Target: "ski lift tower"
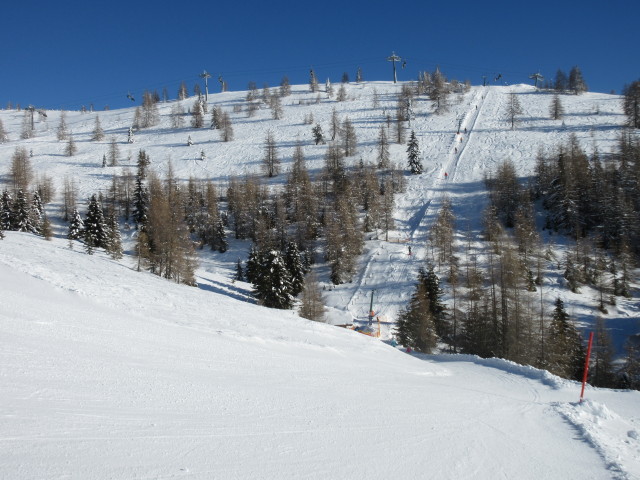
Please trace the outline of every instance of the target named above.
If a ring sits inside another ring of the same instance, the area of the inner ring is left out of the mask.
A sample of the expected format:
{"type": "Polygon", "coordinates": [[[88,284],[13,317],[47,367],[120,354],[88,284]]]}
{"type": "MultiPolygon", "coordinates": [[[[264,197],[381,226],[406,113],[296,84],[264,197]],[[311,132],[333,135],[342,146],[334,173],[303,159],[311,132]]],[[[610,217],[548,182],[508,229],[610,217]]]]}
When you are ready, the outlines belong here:
{"type": "Polygon", "coordinates": [[[199,75],[200,77],[204,79],[205,85],[205,101],[209,102],[208,101],[208,84],[207,80],[212,76],[205,70],[203,70],[203,73],[199,75]]]}
{"type": "Polygon", "coordinates": [[[539,80],[541,80],[545,78],[538,72],[529,76],[530,79],[534,79],[534,87],[537,88],[538,79],[539,80]]]}
{"type": "Polygon", "coordinates": [[[393,78],[394,84],[398,82],[397,81],[396,64],[395,66],[396,61],[401,61],[401,58],[394,53],[393,51],[391,56],[387,58],[387,61],[391,61],[393,65],[393,78]]]}
{"type": "Polygon", "coordinates": [[[33,105],[29,105],[26,109],[27,110],[30,112],[30,120],[31,128],[32,132],[35,128],[34,125],[34,113],[36,109],[35,108],[33,105]]]}

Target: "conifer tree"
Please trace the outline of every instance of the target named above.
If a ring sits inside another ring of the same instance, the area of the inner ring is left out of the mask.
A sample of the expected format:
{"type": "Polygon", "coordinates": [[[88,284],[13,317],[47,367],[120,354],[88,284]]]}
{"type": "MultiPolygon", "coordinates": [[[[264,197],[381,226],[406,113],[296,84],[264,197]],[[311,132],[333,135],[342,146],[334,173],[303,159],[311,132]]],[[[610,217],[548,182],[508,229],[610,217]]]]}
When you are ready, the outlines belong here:
{"type": "Polygon", "coordinates": [[[14,193],[20,190],[24,192],[28,191],[30,185],[33,179],[33,171],[28,153],[25,147],[17,147],[14,152],[11,158],[11,166],[9,174],[14,193]]]}
{"type": "Polygon", "coordinates": [[[323,322],[325,318],[325,308],[316,275],[312,271],[305,277],[304,286],[301,295],[301,304],[298,313],[301,317],[314,321],[323,322]]]}
{"type": "Polygon", "coordinates": [[[287,243],[285,252],[284,261],[287,269],[290,275],[290,282],[291,288],[290,292],[293,297],[297,297],[302,290],[304,285],[304,281],[305,269],[302,262],[302,258],[300,252],[296,243],[291,241],[287,243]]]}
{"type": "Polygon", "coordinates": [[[390,162],[389,144],[387,138],[385,127],[381,125],[378,138],[378,145],[377,162],[378,168],[385,169],[389,168],[390,162]]]}
{"type": "Polygon", "coordinates": [[[627,118],[627,124],[633,128],[640,128],[640,79],[625,86],[623,90],[623,110],[627,118]]]}
{"type": "Polygon", "coordinates": [[[212,108],[211,119],[211,123],[210,128],[213,129],[221,129],[222,113],[223,113],[220,107],[216,105],[212,108]]]}
{"type": "Polygon", "coordinates": [[[280,96],[285,97],[290,95],[291,93],[291,88],[288,76],[284,76],[281,81],[280,86],[280,96]]]}
{"type": "Polygon", "coordinates": [[[51,222],[46,214],[46,212],[43,212],[42,221],[40,227],[40,233],[45,239],[46,240],[50,241],[52,239],[53,235],[53,231],[51,222]]]}
{"type": "Polygon", "coordinates": [[[184,100],[189,97],[188,96],[188,90],[185,82],[183,81],[182,81],[179,88],[177,96],[178,100],[184,100]]]}
{"type": "Polygon", "coordinates": [[[435,271],[433,265],[429,264],[426,272],[422,267],[419,271],[418,277],[419,281],[424,287],[424,293],[427,297],[429,301],[429,307],[435,327],[436,333],[440,336],[446,335],[446,307],[442,301],[442,297],[444,293],[440,285],[440,280],[435,271]]]}
{"type": "Polygon", "coordinates": [[[3,124],[2,120],[0,118],[0,144],[4,143],[8,141],[8,136],[3,124]]]}
{"type": "Polygon", "coordinates": [[[554,84],[554,88],[557,92],[561,93],[565,92],[568,88],[568,80],[567,76],[565,72],[559,69],[556,73],[554,84]]]}
{"type": "Polygon", "coordinates": [[[193,105],[191,112],[192,116],[191,125],[194,128],[202,128],[204,125],[204,114],[201,100],[197,98],[193,105]]]}
{"type": "Polygon", "coordinates": [[[407,150],[408,158],[408,164],[411,174],[422,174],[423,168],[420,158],[420,153],[418,141],[414,131],[412,131],[408,144],[407,150]]]}
{"type": "Polygon", "coordinates": [[[180,102],[177,102],[172,105],[170,115],[172,128],[176,129],[183,128],[185,123],[184,115],[185,113],[183,106],[180,102]]]}
{"type": "Polygon", "coordinates": [[[429,97],[434,103],[434,113],[438,114],[445,113],[449,107],[448,97],[450,93],[450,91],[445,77],[440,70],[438,66],[435,71],[431,76],[431,83],[429,93],[429,97]]]}
{"type": "Polygon", "coordinates": [[[624,346],[626,355],[624,361],[621,371],[619,382],[621,388],[640,390],[640,348],[634,340],[630,336],[624,346]]]}
{"type": "Polygon", "coordinates": [[[117,260],[122,258],[123,254],[122,242],[117,219],[115,213],[110,213],[107,220],[107,235],[108,237],[106,250],[110,255],[113,259],[117,260]]]}
{"type": "Polygon", "coordinates": [[[115,136],[112,136],[109,147],[108,156],[108,162],[109,166],[117,166],[118,164],[119,150],[118,146],[116,142],[115,136]]]}
{"type": "Polygon", "coordinates": [[[13,204],[12,225],[11,231],[12,230],[20,232],[37,233],[37,228],[32,222],[32,216],[30,213],[30,208],[25,194],[21,189],[16,193],[16,198],[13,204]]]}
{"type": "Polygon", "coordinates": [[[336,100],[339,102],[343,102],[347,100],[347,96],[346,89],[344,83],[342,83],[339,88],[337,93],[336,100]]]}
{"type": "Polygon", "coordinates": [[[345,157],[349,157],[354,155],[357,151],[357,138],[356,134],[355,129],[350,119],[347,117],[342,124],[340,131],[341,135],[343,149],[345,157]]]}
{"type": "Polygon", "coordinates": [[[573,92],[574,94],[579,95],[587,91],[588,88],[583,78],[582,73],[578,66],[574,66],[570,71],[568,84],[569,90],[573,92]]]}
{"type": "Polygon", "coordinates": [[[224,142],[228,142],[233,140],[234,136],[234,132],[230,116],[229,116],[228,112],[222,112],[220,119],[220,123],[221,137],[224,142]]]}
{"type": "Polygon", "coordinates": [[[412,296],[408,306],[400,312],[396,323],[396,327],[394,333],[400,344],[406,347],[409,347],[423,353],[431,353],[437,342],[437,338],[435,325],[429,304],[429,299],[423,283],[421,281],[416,285],[416,289],[412,296]]]}
{"type": "Polygon", "coordinates": [[[84,224],[84,236],[85,244],[90,248],[104,248],[108,247],[108,228],[106,224],[102,207],[98,201],[96,196],[94,193],[89,202],[88,208],[84,224]]]}
{"type": "Polygon", "coordinates": [[[30,217],[30,222],[33,226],[35,230],[33,233],[40,234],[42,233],[42,225],[44,209],[40,196],[37,190],[33,194],[29,213],[30,217]]]}
{"type": "Polygon", "coordinates": [[[509,121],[511,125],[511,129],[513,130],[517,121],[517,117],[523,113],[521,105],[515,93],[510,91],[506,107],[506,114],[509,121]]]}
{"type": "Polygon", "coordinates": [[[330,122],[330,126],[331,140],[334,141],[336,137],[340,132],[340,124],[337,112],[335,108],[335,106],[332,110],[332,113],[330,122]]]}
{"type": "Polygon", "coordinates": [[[0,208],[0,229],[5,230],[11,230],[13,223],[13,200],[11,196],[7,190],[4,190],[2,194],[0,208]]]}
{"type": "Polygon", "coordinates": [[[571,322],[569,316],[566,312],[563,301],[557,297],[551,323],[549,327],[547,346],[549,371],[564,378],[579,380],[581,376],[584,359],[584,347],[580,335],[575,327],[571,322]]]}
{"type": "Polygon", "coordinates": [[[265,153],[263,159],[263,166],[264,170],[268,177],[272,177],[277,176],[280,170],[280,160],[278,156],[277,147],[274,137],[273,133],[269,129],[266,136],[264,149],[265,153]]]}
{"type": "Polygon", "coordinates": [[[254,242],[251,247],[246,264],[245,273],[246,280],[251,283],[256,283],[259,278],[260,266],[262,263],[264,253],[260,251],[254,242]]]}
{"type": "MultiPolygon", "coordinates": [[[[402,113],[401,109],[397,108],[396,111],[394,126],[395,128],[394,137],[396,143],[400,144],[404,143],[406,138],[406,134],[405,119],[402,113]]],[[[391,120],[390,115],[387,118],[388,125],[391,120]]]]}
{"type": "Polygon", "coordinates": [[[58,127],[57,128],[57,139],[60,141],[66,140],[68,136],[68,129],[66,123],[66,113],[63,109],[60,114],[60,118],[58,127]]]}
{"type": "Polygon", "coordinates": [[[69,222],[69,226],[67,236],[68,240],[79,240],[84,238],[84,223],[77,209],[74,206],[69,222]]]}
{"type": "Polygon", "coordinates": [[[95,124],[94,128],[92,131],[92,135],[91,140],[94,141],[99,141],[103,140],[105,135],[103,129],[101,125],[100,119],[98,115],[96,115],[95,124]]]}
{"type": "Polygon", "coordinates": [[[610,336],[606,328],[603,318],[598,316],[596,323],[595,339],[593,344],[592,361],[590,368],[590,383],[595,386],[606,388],[615,388],[615,376],[613,366],[613,347],[610,336]]]}
{"type": "Polygon", "coordinates": [[[312,132],[314,139],[316,145],[325,143],[322,128],[320,125],[321,124],[317,124],[313,127],[312,132]]]}
{"type": "Polygon", "coordinates": [[[143,92],[142,110],[140,119],[138,124],[140,128],[148,128],[157,125],[160,120],[160,116],[157,105],[159,99],[155,95],[148,91],[143,92]]]}
{"type": "Polygon", "coordinates": [[[294,300],[292,293],[291,276],[279,251],[271,249],[266,253],[259,267],[257,277],[252,281],[258,298],[261,304],[269,308],[288,309],[292,307],[294,300]]]}
{"type": "Polygon", "coordinates": [[[552,102],[550,106],[550,117],[555,120],[558,120],[562,118],[564,114],[564,107],[563,107],[558,94],[555,94],[553,98],[552,102]]]}
{"type": "Polygon", "coordinates": [[[272,113],[272,117],[274,120],[278,120],[282,118],[283,114],[283,110],[280,96],[277,92],[269,95],[269,107],[272,113]]]}
{"type": "Polygon", "coordinates": [[[75,155],[76,152],[77,154],[77,147],[74,140],[72,132],[67,135],[68,140],[67,145],[66,144],[65,151],[65,155],[67,156],[71,156],[75,155]]]}

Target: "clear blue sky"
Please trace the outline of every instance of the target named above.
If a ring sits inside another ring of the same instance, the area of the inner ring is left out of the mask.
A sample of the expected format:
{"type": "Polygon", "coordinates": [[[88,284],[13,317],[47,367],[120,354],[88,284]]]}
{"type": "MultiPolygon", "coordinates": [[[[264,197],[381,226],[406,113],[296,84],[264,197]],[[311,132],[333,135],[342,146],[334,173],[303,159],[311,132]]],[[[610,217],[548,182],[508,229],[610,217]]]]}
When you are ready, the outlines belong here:
{"type": "Polygon", "coordinates": [[[98,110],[108,104],[113,108],[133,104],[125,97],[129,91],[139,104],[142,91],[168,89],[170,98],[175,98],[180,81],[185,80],[191,92],[204,68],[211,72],[210,91],[218,91],[217,76],[222,73],[231,90],[245,90],[249,81],[276,86],[286,74],[292,83],[307,83],[311,65],[321,81],[339,82],[345,70],[353,80],[359,65],[366,80],[391,80],[391,64],[385,60],[393,51],[407,61],[405,70],[399,70],[399,80],[415,80],[419,71],[433,71],[437,64],[448,77],[480,84],[484,74],[491,78],[501,72],[505,83],[528,83],[528,76],[537,71],[552,79],[559,68],[567,72],[578,64],[591,91],[620,92],[624,85],[640,78],[640,59],[638,29],[640,2],[627,0],[530,2],[496,0],[445,2],[419,0],[409,1],[271,1],[239,0],[170,2],[104,1],[8,0],[3,7],[0,32],[0,107],[13,104],[72,109],[93,103],[98,110]]]}

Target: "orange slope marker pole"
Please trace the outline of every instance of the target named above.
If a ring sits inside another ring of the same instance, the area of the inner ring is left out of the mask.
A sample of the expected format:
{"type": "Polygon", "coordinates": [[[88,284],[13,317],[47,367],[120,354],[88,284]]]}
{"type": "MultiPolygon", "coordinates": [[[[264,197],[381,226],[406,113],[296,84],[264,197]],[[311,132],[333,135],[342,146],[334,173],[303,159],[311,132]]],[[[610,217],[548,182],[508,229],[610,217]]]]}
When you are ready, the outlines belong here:
{"type": "Polygon", "coordinates": [[[583,401],[585,386],[587,380],[589,365],[590,356],[592,348],[593,338],[593,332],[590,332],[586,357],[584,371],[583,375],[581,392],[580,399],[580,403],[583,401]]]}

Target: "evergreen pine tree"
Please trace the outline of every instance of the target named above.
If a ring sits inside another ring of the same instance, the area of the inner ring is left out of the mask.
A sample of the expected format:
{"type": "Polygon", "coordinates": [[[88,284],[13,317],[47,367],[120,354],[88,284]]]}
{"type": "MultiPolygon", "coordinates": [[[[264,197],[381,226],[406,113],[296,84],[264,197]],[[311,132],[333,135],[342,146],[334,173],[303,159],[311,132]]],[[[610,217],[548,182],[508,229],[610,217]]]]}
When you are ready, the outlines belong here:
{"type": "Polygon", "coordinates": [[[40,195],[37,190],[32,194],[32,198],[29,215],[30,215],[30,222],[34,229],[34,233],[41,234],[44,209],[41,199],[40,195]]]}
{"type": "Polygon", "coordinates": [[[420,158],[420,153],[418,141],[414,132],[412,130],[407,149],[408,159],[408,164],[411,174],[422,174],[423,168],[420,158]]]}
{"type": "Polygon", "coordinates": [[[316,145],[320,144],[324,144],[325,142],[322,130],[322,127],[318,124],[317,124],[313,127],[312,132],[314,139],[316,145]]]}
{"type": "Polygon", "coordinates": [[[291,288],[290,292],[293,297],[297,297],[302,290],[304,285],[304,277],[305,273],[301,255],[298,246],[295,242],[288,242],[286,247],[284,260],[287,269],[290,275],[291,288]]]}
{"type": "Polygon", "coordinates": [[[105,221],[103,211],[101,206],[94,193],[89,202],[87,214],[84,223],[84,238],[88,248],[104,248],[108,247],[108,228],[105,221]]]}
{"type": "Polygon", "coordinates": [[[582,73],[578,66],[574,66],[571,70],[569,76],[569,80],[568,84],[569,88],[574,94],[579,95],[587,91],[588,88],[583,78],[582,73]]]}
{"type": "Polygon", "coordinates": [[[264,256],[263,260],[259,267],[258,277],[252,282],[255,288],[256,294],[259,299],[261,304],[269,308],[288,309],[292,307],[294,299],[292,294],[291,277],[280,253],[276,250],[269,250],[264,256]]]}
{"type": "Polygon", "coordinates": [[[202,128],[204,125],[204,117],[203,106],[201,100],[197,99],[194,103],[191,111],[192,117],[191,124],[193,128],[202,128]]]}
{"type": "Polygon", "coordinates": [[[112,258],[116,260],[121,259],[123,255],[123,251],[121,237],[118,222],[115,213],[110,213],[107,220],[108,236],[107,248],[106,249],[112,258]]]}
{"type": "Polygon", "coordinates": [[[547,359],[550,372],[562,377],[571,379],[580,380],[583,366],[585,352],[581,337],[574,325],[571,322],[569,316],[566,312],[563,301],[559,298],[556,299],[552,320],[549,327],[548,336],[546,347],[547,353],[547,359]]]}
{"type": "Polygon", "coordinates": [[[22,232],[37,233],[37,227],[31,223],[32,216],[30,213],[30,207],[23,191],[19,190],[16,195],[16,198],[13,204],[12,226],[11,230],[22,232]]]}
{"type": "Polygon", "coordinates": [[[92,134],[91,140],[94,141],[99,141],[103,140],[105,135],[101,125],[100,119],[98,115],[96,115],[95,125],[92,134]]]}
{"type": "Polygon", "coordinates": [[[640,128],[640,79],[625,86],[623,90],[623,110],[627,118],[627,124],[633,128],[640,128]]]}
{"type": "Polygon", "coordinates": [[[79,240],[84,237],[84,223],[77,209],[74,208],[69,221],[69,225],[67,237],[70,240],[79,240]]]}
{"type": "Polygon", "coordinates": [[[245,273],[246,280],[251,283],[256,283],[259,278],[260,265],[262,264],[262,260],[263,254],[258,248],[255,244],[252,244],[246,264],[245,273]]]}
{"type": "Polygon", "coordinates": [[[420,352],[429,353],[435,348],[437,340],[436,330],[429,304],[428,296],[423,283],[419,281],[412,296],[408,306],[400,312],[394,332],[395,335],[401,345],[415,349],[420,352]]]}
{"type": "Polygon", "coordinates": [[[227,252],[228,247],[228,243],[226,239],[226,235],[222,219],[219,216],[214,222],[212,226],[211,238],[209,244],[212,250],[216,250],[221,253],[227,252]]]}
{"type": "Polygon", "coordinates": [[[7,190],[3,190],[0,207],[0,229],[5,230],[11,230],[13,223],[13,200],[11,196],[7,190]]]}
{"type": "Polygon", "coordinates": [[[419,271],[418,278],[420,282],[424,287],[424,291],[429,301],[429,308],[432,315],[433,321],[436,328],[436,333],[440,336],[446,335],[446,307],[442,301],[443,291],[440,285],[440,280],[435,271],[433,265],[429,264],[426,272],[422,267],[419,271]]]}

